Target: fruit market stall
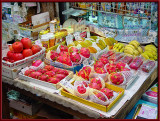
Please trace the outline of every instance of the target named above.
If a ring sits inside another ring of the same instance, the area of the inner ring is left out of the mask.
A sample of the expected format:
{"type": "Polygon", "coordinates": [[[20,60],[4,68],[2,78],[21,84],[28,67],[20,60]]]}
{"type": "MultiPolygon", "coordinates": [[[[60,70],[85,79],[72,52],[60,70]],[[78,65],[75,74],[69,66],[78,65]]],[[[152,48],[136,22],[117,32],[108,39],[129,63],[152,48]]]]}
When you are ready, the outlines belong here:
{"type": "MultiPolygon", "coordinates": [[[[125,117],[147,89],[148,89],[158,76],[158,50],[154,43],[156,36],[156,32],[148,29],[146,34],[144,36],[144,28],[139,31],[129,29],[122,32],[120,29],[125,26],[116,25],[117,29],[107,24],[104,26],[105,20],[101,22],[105,16],[96,10],[89,12],[94,16],[98,16],[98,20],[94,20],[89,22],[84,19],[80,19],[78,22],[73,19],[68,19],[63,26],[60,26],[60,19],[57,17],[50,21],[48,12],[42,13],[31,17],[36,17],[43,20],[45,15],[47,21],[41,21],[38,26],[34,20],[18,24],[21,29],[21,34],[30,31],[34,36],[32,28],[37,30],[37,26],[41,28],[36,31],[35,38],[26,37],[17,40],[11,44],[4,44],[2,51],[2,70],[3,114],[4,118],[10,118],[9,113],[10,103],[7,98],[7,91],[11,89],[12,90],[18,91],[24,95],[67,113],[82,119],[90,118],[101,119],[121,119],[125,117]],[[129,37],[128,39],[129,34],[138,37],[129,37]],[[141,41],[142,38],[146,38],[147,41],[141,41]],[[91,24],[98,21],[98,24],[91,24]],[[41,26],[48,26],[45,29],[41,26]],[[125,32],[126,37],[122,38],[125,32]],[[142,32],[139,37],[138,32],[142,32]],[[31,22],[34,26],[30,26],[31,22]]],[[[116,14],[117,20],[122,18],[118,17],[117,12],[110,12],[116,14]]],[[[85,16],[81,15],[78,17],[82,18],[85,16]]],[[[80,12],[86,13],[86,10],[80,12]]],[[[68,13],[66,11],[62,13],[68,13]]],[[[140,24],[144,24],[142,21],[140,24]]]]}

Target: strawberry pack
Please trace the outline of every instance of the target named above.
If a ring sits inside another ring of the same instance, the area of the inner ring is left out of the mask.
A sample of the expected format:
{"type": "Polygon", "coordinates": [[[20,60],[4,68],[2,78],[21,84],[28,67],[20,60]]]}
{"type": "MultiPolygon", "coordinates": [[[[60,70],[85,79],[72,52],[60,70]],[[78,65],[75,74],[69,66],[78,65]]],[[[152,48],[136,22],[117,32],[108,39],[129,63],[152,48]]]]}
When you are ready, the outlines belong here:
{"type": "Polygon", "coordinates": [[[131,62],[129,66],[131,69],[138,70],[143,63],[144,59],[142,57],[138,56],[134,58],[132,62],[131,62]]]}
{"type": "Polygon", "coordinates": [[[143,72],[148,73],[152,71],[156,64],[156,61],[148,60],[146,61],[142,64],[141,69],[143,72]]]}

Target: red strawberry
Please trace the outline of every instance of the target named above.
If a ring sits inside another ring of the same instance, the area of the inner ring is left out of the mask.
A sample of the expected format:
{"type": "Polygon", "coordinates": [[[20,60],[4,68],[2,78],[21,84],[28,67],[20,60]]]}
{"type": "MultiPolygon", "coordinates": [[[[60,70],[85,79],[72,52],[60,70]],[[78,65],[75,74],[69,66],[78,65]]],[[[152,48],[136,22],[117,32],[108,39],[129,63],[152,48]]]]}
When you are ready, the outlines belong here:
{"type": "Polygon", "coordinates": [[[63,74],[67,76],[69,74],[67,70],[65,70],[59,69],[57,72],[57,74],[63,74]]]}
{"type": "Polygon", "coordinates": [[[40,69],[36,72],[41,72],[43,74],[47,72],[49,70],[45,69],[40,69]]]}

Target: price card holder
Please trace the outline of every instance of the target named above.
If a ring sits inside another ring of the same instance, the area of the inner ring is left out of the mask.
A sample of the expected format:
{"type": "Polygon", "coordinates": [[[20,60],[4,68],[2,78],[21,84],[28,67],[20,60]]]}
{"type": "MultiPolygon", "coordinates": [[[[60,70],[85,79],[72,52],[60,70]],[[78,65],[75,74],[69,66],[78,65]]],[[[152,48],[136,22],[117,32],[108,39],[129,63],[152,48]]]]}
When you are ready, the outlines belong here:
{"type": "Polygon", "coordinates": [[[67,46],[73,42],[73,35],[70,34],[67,36],[66,37],[67,46]]]}
{"type": "Polygon", "coordinates": [[[59,84],[61,86],[66,90],[72,94],[74,94],[74,86],[65,79],[64,79],[60,81],[59,84]]]}
{"type": "Polygon", "coordinates": [[[74,35],[76,41],[79,40],[81,40],[80,33],[81,32],[75,32],[74,35]]]}

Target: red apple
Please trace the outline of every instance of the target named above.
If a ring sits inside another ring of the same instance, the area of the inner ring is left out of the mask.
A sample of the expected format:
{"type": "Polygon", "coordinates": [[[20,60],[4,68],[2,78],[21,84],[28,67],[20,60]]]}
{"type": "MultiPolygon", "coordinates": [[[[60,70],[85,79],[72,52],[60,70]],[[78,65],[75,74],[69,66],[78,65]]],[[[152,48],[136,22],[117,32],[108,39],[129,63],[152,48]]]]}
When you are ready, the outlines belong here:
{"type": "Polygon", "coordinates": [[[15,61],[22,60],[23,59],[23,55],[20,53],[14,53],[13,61],[14,60],[15,61]]]}
{"type": "Polygon", "coordinates": [[[38,45],[33,45],[31,49],[33,53],[34,54],[35,54],[41,50],[41,47],[38,45]]]}
{"type": "Polygon", "coordinates": [[[12,49],[13,47],[14,52],[18,53],[22,52],[23,48],[23,44],[20,42],[14,42],[12,45],[12,49]]]}
{"type": "Polygon", "coordinates": [[[32,41],[28,38],[22,38],[21,41],[23,45],[24,48],[29,49],[32,47],[32,41]]]}
{"type": "Polygon", "coordinates": [[[25,57],[28,57],[33,55],[33,54],[31,49],[24,49],[22,53],[25,59],[25,57]]]}

